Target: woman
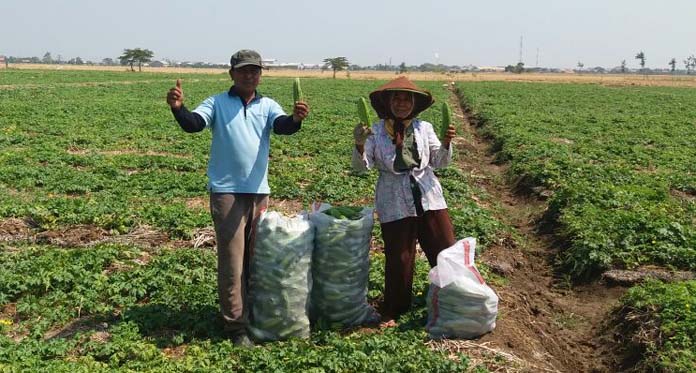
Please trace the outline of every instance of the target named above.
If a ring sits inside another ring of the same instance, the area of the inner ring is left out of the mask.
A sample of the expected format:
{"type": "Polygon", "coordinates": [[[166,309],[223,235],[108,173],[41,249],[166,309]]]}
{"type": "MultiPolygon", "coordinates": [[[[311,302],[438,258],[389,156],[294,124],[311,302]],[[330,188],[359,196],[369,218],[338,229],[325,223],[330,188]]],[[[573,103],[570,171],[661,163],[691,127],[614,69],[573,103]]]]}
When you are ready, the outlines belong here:
{"type": "Polygon", "coordinates": [[[431,267],[435,266],[438,253],[455,243],[453,228],[444,198],[442,188],[432,169],[447,167],[452,157],[451,141],[455,136],[455,127],[449,126],[442,144],[438,139],[431,123],[418,119],[417,115],[432,105],[434,101],[430,93],[417,87],[405,77],[400,77],[385,84],[370,94],[371,103],[380,119],[371,129],[359,123],[354,130],[355,147],[352,159],[353,168],[360,173],[375,167],[379,171],[375,203],[381,226],[386,261],[384,303],[381,311],[384,327],[395,326],[395,319],[410,308],[416,248],[416,242],[420,243],[431,267]]]}

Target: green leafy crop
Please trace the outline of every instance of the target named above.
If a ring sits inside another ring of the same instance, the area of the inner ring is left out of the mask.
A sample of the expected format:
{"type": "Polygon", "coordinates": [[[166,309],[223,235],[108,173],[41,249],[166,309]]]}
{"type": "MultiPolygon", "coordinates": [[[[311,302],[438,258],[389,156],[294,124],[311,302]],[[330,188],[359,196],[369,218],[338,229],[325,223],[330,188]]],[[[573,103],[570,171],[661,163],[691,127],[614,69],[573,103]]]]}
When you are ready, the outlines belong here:
{"type": "Polygon", "coordinates": [[[493,137],[498,159],[510,163],[510,177],[522,181],[520,186],[530,188],[541,187],[553,191],[545,219],[556,226],[556,232],[567,244],[559,258],[562,268],[577,278],[590,277],[603,270],[614,267],[630,268],[645,264],[656,264],[686,269],[696,269],[696,177],[693,172],[696,161],[696,110],[691,103],[696,99],[696,93],[691,89],[652,87],[631,87],[613,88],[594,85],[493,83],[460,83],[459,88],[462,101],[473,110],[483,132],[493,137]]]}

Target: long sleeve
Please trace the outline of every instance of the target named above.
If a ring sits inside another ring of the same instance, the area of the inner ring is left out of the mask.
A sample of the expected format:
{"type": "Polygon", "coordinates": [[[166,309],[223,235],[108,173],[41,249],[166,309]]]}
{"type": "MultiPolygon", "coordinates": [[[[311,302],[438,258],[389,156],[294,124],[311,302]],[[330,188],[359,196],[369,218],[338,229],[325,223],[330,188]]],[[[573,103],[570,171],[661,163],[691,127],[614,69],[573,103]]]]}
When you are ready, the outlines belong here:
{"type": "Polygon", "coordinates": [[[361,174],[368,172],[367,161],[364,153],[361,155],[357,149],[353,145],[353,150],[351,162],[353,169],[356,173],[361,174]]]}
{"type": "Polygon", "coordinates": [[[274,120],[273,125],[273,133],[281,135],[289,135],[293,134],[301,129],[302,122],[294,122],[292,115],[281,115],[274,120]]]}
{"type": "Polygon", "coordinates": [[[374,140],[374,136],[369,136],[366,141],[364,148],[363,155],[358,151],[354,145],[353,148],[351,163],[353,169],[356,173],[361,174],[365,173],[373,167],[374,161],[374,156],[373,156],[375,147],[374,140]]]}
{"type": "Polygon", "coordinates": [[[430,166],[434,168],[444,168],[448,166],[451,161],[453,152],[451,143],[448,149],[443,146],[440,141],[437,137],[431,125],[427,127],[428,143],[430,154],[430,166]]]}
{"type": "Polygon", "coordinates": [[[171,109],[174,116],[181,128],[186,132],[191,133],[198,132],[202,131],[205,127],[205,122],[203,118],[197,113],[193,113],[188,110],[184,105],[179,110],[171,109]]]}

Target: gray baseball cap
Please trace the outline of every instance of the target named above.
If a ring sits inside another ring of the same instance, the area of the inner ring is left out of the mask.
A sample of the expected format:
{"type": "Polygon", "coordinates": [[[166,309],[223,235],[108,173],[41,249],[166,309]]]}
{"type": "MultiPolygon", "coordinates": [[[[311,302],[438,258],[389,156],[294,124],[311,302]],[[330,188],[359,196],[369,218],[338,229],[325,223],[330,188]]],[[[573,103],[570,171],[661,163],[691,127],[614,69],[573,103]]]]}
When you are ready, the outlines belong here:
{"type": "Polygon", "coordinates": [[[263,68],[261,57],[259,53],[253,50],[240,50],[231,56],[230,64],[233,69],[240,68],[244,66],[251,65],[257,66],[263,68]]]}

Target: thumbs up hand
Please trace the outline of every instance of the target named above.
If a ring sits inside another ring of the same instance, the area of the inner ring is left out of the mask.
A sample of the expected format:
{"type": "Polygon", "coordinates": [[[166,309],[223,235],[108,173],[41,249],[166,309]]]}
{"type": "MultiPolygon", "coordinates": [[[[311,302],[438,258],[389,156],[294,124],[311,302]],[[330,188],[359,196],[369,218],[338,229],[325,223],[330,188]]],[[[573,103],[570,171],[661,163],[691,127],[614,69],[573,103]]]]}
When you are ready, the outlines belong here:
{"type": "Polygon", "coordinates": [[[184,96],[183,94],[183,90],[181,86],[181,79],[177,79],[176,86],[172,88],[168,91],[167,98],[167,102],[173,110],[180,110],[183,105],[184,96]]]}

